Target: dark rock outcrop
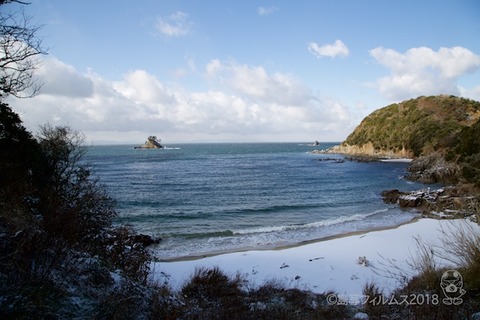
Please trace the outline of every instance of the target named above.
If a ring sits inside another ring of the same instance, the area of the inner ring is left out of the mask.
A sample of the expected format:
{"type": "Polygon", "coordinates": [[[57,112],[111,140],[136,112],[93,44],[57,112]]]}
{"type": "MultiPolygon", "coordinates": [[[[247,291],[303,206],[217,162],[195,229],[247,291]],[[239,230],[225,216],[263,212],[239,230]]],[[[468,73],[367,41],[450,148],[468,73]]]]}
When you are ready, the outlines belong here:
{"type": "Polygon", "coordinates": [[[137,234],[132,237],[132,242],[136,244],[140,244],[144,247],[147,247],[155,244],[159,244],[160,243],[162,239],[160,238],[154,238],[149,235],[141,234],[137,234]]]}
{"type": "Polygon", "coordinates": [[[413,181],[418,181],[424,183],[440,183],[455,184],[458,182],[459,172],[459,168],[457,164],[453,162],[447,162],[441,154],[437,153],[432,153],[432,154],[414,159],[410,164],[408,168],[409,173],[406,178],[413,181]]]}
{"type": "Polygon", "coordinates": [[[414,208],[426,216],[438,218],[456,218],[473,217],[479,202],[478,198],[457,187],[449,187],[431,190],[430,188],[408,192],[403,192],[396,189],[383,191],[382,196],[385,203],[396,204],[403,208],[414,208]]]}
{"type": "Polygon", "coordinates": [[[404,192],[400,192],[398,189],[395,189],[391,190],[387,190],[382,192],[382,197],[385,203],[392,204],[397,204],[400,196],[405,194],[404,192]]]}
{"type": "Polygon", "coordinates": [[[403,208],[416,208],[421,206],[427,198],[429,199],[431,198],[430,191],[424,190],[409,192],[411,193],[402,192],[397,189],[392,189],[394,190],[389,190],[382,192],[382,196],[385,203],[393,204],[397,204],[403,208]]]}
{"type": "Polygon", "coordinates": [[[345,159],[343,158],[318,158],[317,161],[321,162],[325,162],[340,163],[344,163],[345,161],[345,159]]]}

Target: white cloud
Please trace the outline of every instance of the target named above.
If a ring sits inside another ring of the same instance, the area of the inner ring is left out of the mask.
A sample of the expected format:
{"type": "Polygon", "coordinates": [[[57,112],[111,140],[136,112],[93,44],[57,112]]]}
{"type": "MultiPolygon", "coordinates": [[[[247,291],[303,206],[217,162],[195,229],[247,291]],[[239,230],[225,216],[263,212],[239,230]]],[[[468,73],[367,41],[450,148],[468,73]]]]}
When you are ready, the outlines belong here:
{"type": "Polygon", "coordinates": [[[421,95],[451,94],[460,95],[462,91],[457,82],[460,77],[469,73],[474,73],[480,69],[480,56],[475,54],[469,50],[461,47],[441,48],[437,51],[424,47],[414,48],[410,49],[403,54],[391,49],[386,49],[382,47],[378,47],[373,49],[368,53],[381,65],[387,68],[390,74],[377,80],[375,84],[379,91],[387,97],[393,100],[402,100],[421,95]]]}
{"type": "Polygon", "coordinates": [[[157,19],[156,28],[163,34],[170,37],[177,37],[187,35],[190,31],[192,23],[189,19],[189,15],[183,12],[179,11],[167,17],[160,17],[157,19]]]}
{"type": "Polygon", "coordinates": [[[471,99],[478,101],[480,101],[480,85],[478,85],[470,89],[460,86],[458,86],[458,88],[461,94],[461,96],[470,98],[471,99]]]}
{"type": "Polygon", "coordinates": [[[330,57],[334,58],[338,56],[348,56],[349,50],[347,46],[340,40],[336,40],[334,44],[328,44],[321,46],[314,42],[309,42],[307,49],[318,58],[324,57],[330,57]]]}
{"type": "MultiPolygon", "coordinates": [[[[160,136],[165,140],[184,141],[239,141],[266,140],[275,141],[296,140],[311,141],[315,139],[330,140],[339,140],[346,136],[352,128],[348,109],[337,102],[313,95],[309,89],[297,78],[288,74],[270,73],[262,67],[213,60],[205,67],[211,89],[194,93],[176,85],[171,86],[144,70],[135,70],[125,74],[120,81],[111,82],[92,72],[82,75],[69,66],[58,62],[50,64],[49,68],[53,77],[65,70],[71,70],[63,75],[66,82],[86,79],[93,85],[89,95],[66,95],[59,91],[44,92],[32,99],[13,100],[9,103],[20,113],[28,128],[33,131],[41,124],[47,123],[58,124],[67,124],[77,130],[88,133],[91,139],[112,139],[124,142],[143,142],[144,137],[153,134],[160,136]]],[[[44,75],[48,81],[49,72],[44,75]]]]}
{"type": "Polygon", "coordinates": [[[43,94],[59,95],[69,97],[78,97],[78,98],[91,96],[93,93],[93,83],[88,77],[81,75],[72,67],[54,58],[45,59],[40,67],[36,72],[37,82],[43,84],[42,89],[43,94]]]}
{"type": "Polygon", "coordinates": [[[269,6],[271,7],[258,7],[258,9],[257,11],[260,16],[265,16],[270,15],[278,11],[279,9],[280,8],[273,6],[269,6]]]}
{"type": "Polygon", "coordinates": [[[206,68],[206,72],[208,77],[215,77],[217,73],[222,67],[221,61],[217,59],[213,59],[207,64],[206,68]]]}
{"type": "Polygon", "coordinates": [[[206,71],[210,79],[215,79],[219,84],[227,85],[229,89],[233,90],[235,94],[254,100],[266,102],[278,102],[282,101],[283,104],[301,103],[309,99],[310,95],[309,91],[301,81],[301,80],[291,75],[279,73],[268,74],[266,70],[260,66],[250,66],[233,62],[227,63],[223,63],[218,60],[213,60],[206,66],[206,71]]]}

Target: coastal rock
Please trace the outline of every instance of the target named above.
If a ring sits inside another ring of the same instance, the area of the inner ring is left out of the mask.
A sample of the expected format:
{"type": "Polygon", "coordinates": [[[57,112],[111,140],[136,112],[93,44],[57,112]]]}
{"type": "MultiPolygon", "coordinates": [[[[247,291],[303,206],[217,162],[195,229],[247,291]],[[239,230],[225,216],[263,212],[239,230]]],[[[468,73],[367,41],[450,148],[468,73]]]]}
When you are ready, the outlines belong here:
{"type": "Polygon", "coordinates": [[[366,163],[373,162],[378,162],[382,159],[384,159],[384,158],[373,156],[361,155],[357,155],[355,156],[350,156],[345,158],[346,160],[354,162],[366,163]]]}
{"type": "Polygon", "coordinates": [[[398,203],[400,207],[407,208],[415,208],[423,206],[430,204],[436,203],[439,198],[439,195],[443,194],[444,189],[430,190],[430,188],[409,192],[402,192],[397,189],[383,191],[382,196],[385,203],[394,204],[398,203]]]}
{"type": "Polygon", "coordinates": [[[396,204],[403,208],[414,208],[421,211],[423,215],[434,218],[457,218],[474,217],[471,219],[476,219],[474,214],[478,205],[478,199],[460,188],[456,187],[447,187],[449,188],[432,189],[429,188],[410,192],[403,192],[396,189],[383,191],[382,196],[385,203],[396,204]]]}
{"type": "Polygon", "coordinates": [[[160,243],[162,239],[160,238],[154,238],[149,235],[141,234],[137,234],[132,237],[132,242],[136,244],[140,244],[144,247],[147,247],[155,244],[159,244],[160,243]]]}
{"type": "Polygon", "coordinates": [[[343,154],[356,157],[377,158],[410,158],[413,156],[411,151],[407,150],[403,148],[395,150],[386,150],[375,148],[371,142],[366,143],[361,145],[353,145],[343,142],[342,144],[330,148],[324,151],[324,153],[339,154],[343,154]]]}
{"type": "Polygon", "coordinates": [[[424,183],[438,183],[438,182],[454,184],[458,182],[459,170],[458,165],[451,162],[447,162],[441,154],[437,153],[433,153],[427,156],[423,156],[413,160],[410,164],[408,168],[409,173],[406,178],[413,181],[418,181],[424,183]]]}
{"type": "Polygon", "coordinates": [[[398,201],[398,205],[399,203],[400,207],[407,208],[413,208],[418,207],[422,205],[422,195],[408,194],[407,195],[403,195],[399,196],[398,201]]]}
{"type": "Polygon", "coordinates": [[[345,161],[345,159],[341,158],[320,158],[316,160],[320,162],[325,162],[340,163],[344,163],[345,161]]]}
{"type": "Polygon", "coordinates": [[[382,192],[382,197],[385,203],[392,204],[397,204],[399,199],[400,195],[404,195],[407,193],[401,192],[397,189],[392,189],[394,190],[387,190],[382,192]]]}

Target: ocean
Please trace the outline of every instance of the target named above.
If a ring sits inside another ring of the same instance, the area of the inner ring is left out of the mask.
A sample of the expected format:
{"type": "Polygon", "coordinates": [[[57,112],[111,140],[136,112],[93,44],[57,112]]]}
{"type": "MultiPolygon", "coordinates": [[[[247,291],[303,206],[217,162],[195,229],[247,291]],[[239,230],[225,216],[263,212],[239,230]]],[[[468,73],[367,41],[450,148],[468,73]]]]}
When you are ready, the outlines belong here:
{"type": "Polygon", "coordinates": [[[139,150],[130,145],[100,146],[89,147],[85,159],[116,202],[118,215],[114,222],[129,225],[138,232],[161,238],[160,244],[154,247],[156,257],[163,259],[247,249],[272,248],[297,244],[303,242],[350,232],[397,225],[412,219],[418,213],[401,209],[396,206],[383,203],[381,196],[383,190],[398,188],[405,191],[419,189],[424,186],[403,179],[407,164],[399,162],[361,162],[343,161],[343,155],[321,154],[312,154],[311,150],[327,148],[335,144],[321,144],[315,147],[307,143],[214,143],[208,144],[172,144],[163,149],[139,150]]]}

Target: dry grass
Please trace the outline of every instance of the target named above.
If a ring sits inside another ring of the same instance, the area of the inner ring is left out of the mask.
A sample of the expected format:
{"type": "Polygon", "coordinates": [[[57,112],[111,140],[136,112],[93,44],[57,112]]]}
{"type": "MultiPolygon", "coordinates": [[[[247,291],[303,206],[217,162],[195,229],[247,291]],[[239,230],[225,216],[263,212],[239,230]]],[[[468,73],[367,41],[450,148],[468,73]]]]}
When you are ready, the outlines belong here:
{"type": "Polygon", "coordinates": [[[160,295],[155,298],[157,307],[152,313],[152,318],[159,319],[256,319],[297,319],[301,320],[316,319],[347,319],[352,317],[351,310],[347,306],[329,305],[326,298],[326,294],[321,295],[297,289],[286,289],[280,282],[272,280],[256,288],[249,288],[244,278],[238,274],[231,277],[216,267],[211,269],[203,268],[197,268],[189,281],[186,282],[179,295],[166,290],[167,297],[160,295]]]}
{"type": "MultiPolygon", "coordinates": [[[[408,264],[414,273],[403,270],[390,261],[384,263],[385,270],[380,270],[383,275],[392,276],[405,281],[405,285],[388,297],[384,300],[395,302],[377,305],[366,304],[365,309],[372,319],[472,319],[472,315],[480,311],[480,236],[471,225],[453,223],[447,228],[442,229],[441,245],[437,246],[427,243],[418,238],[416,254],[411,258],[408,264]],[[463,289],[467,291],[461,298],[459,305],[450,305],[443,299],[447,297],[441,286],[442,276],[448,269],[457,270],[463,277],[463,289]],[[449,264],[449,268],[445,267],[445,262],[449,264]],[[441,268],[438,261],[443,261],[441,268]]],[[[372,284],[368,284],[364,291],[375,297],[381,296],[382,292],[372,284]]]]}

